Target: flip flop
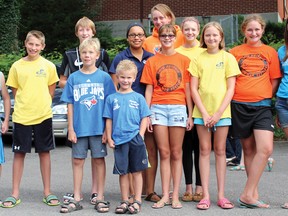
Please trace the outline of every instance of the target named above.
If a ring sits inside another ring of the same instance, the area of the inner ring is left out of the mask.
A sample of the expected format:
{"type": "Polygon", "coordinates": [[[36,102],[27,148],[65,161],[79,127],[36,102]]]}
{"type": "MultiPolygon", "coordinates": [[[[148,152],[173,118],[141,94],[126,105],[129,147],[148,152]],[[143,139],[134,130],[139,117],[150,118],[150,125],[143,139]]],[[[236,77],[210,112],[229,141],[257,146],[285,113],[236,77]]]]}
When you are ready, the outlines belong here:
{"type": "Polygon", "coordinates": [[[202,210],[208,210],[209,209],[211,204],[210,201],[211,200],[206,199],[202,199],[197,205],[197,209],[202,210]]]}
{"type": "Polygon", "coordinates": [[[182,206],[181,202],[177,201],[172,201],[172,209],[181,209],[182,207],[182,206]]]}
{"type": "Polygon", "coordinates": [[[1,207],[4,208],[12,208],[21,203],[21,199],[18,199],[12,196],[11,196],[7,198],[2,202],[2,203],[1,207]],[[3,204],[8,202],[12,203],[10,204],[12,205],[5,205],[3,204]]]}
{"type": "Polygon", "coordinates": [[[263,201],[257,201],[256,203],[250,204],[244,202],[240,200],[240,198],[237,200],[240,205],[240,208],[248,208],[252,209],[259,208],[269,208],[269,207],[269,205],[264,203],[263,201]],[[268,206],[268,207],[263,206],[266,205],[268,206]]]}
{"type": "Polygon", "coordinates": [[[43,199],[42,201],[49,206],[56,206],[60,205],[60,202],[58,198],[56,198],[58,197],[52,194],[50,194],[44,198],[43,199]],[[52,200],[57,200],[57,203],[53,203],[52,200]]]}
{"type": "Polygon", "coordinates": [[[163,207],[171,204],[169,202],[165,202],[161,200],[155,203],[154,204],[153,206],[152,204],[152,208],[157,209],[163,208],[163,207]]]}

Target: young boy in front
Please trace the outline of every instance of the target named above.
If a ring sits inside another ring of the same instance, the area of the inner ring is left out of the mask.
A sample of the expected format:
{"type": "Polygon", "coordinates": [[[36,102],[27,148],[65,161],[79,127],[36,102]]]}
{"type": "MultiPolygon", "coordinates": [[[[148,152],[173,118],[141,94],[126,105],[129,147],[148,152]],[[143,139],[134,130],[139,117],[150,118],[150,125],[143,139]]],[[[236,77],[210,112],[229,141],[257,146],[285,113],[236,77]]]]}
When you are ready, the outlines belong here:
{"type": "Polygon", "coordinates": [[[148,162],[145,144],[144,141],[144,135],[148,122],[147,117],[151,114],[144,97],[140,94],[133,91],[131,87],[136,78],[137,72],[137,66],[130,60],[123,60],[116,66],[116,76],[120,87],[118,92],[107,97],[103,116],[106,118],[106,125],[107,141],[110,147],[114,149],[114,155],[115,161],[113,173],[120,175],[119,179],[122,198],[121,204],[115,208],[115,213],[122,214],[126,213],[128,211],[132,214],[139,213],[141,206],[141,197],[143,180],[142,177],[142,171],[148,168],[148,162]],[[135,193],[135,197],[133,202],[130,206],[128,201],[129,191],[129,180],[128,173],[132,173],[135,193]]]}
{"type": "Polygon", "coordinates": [[[40,53],[45,47],[45,37],[43,33],[39,31],[33,30],[26,35],[25,46],[27,55],[14,63],[10,69],[7,81],[7,85],[11,87],[15,99],[14,110],[12,117],[14,125],[13,134],[13,142],[12,149],[14,153],[13,166],[12,191],[11,196],[4,200],[2,204],[2,208],[12,208],[21,202],[19,197],[20,184],[23,172],[25,155],[31,152],[32,139],[34,139],[35,148],[35,152],[39,154],[41,172],[44,189],[44,195],[43,202],[51,206],[59,205],[60,203],[57,197],[51,194],[50,187],[51,168],[50,151],[55,148],[52,124],[52,113],[51,104],[58,78],[55,65],[41,56],[40,53]]]}
{"type": "Polygon", "coordinates": [[[83,175],[83,168],[88,149],[90,149],[92,161],[98,171],[96,182],[97,183],[98,193],[95,209],[99,212],[109,212],[109,202],[104,201],[104,189],[106,172],[105,157],[107,154],[106,144],[106,139],[104,131],[105,119],[102,117],[106,98],[109,94],[115,93],[115,86],[109,74],[99,69],[94,65],[99,56],[100,52],[100,41],[96,38],[88,38],[81,43],[79,48],[80,52],[80,57],[83,63],[83,67],[79,70],[71,74],[68,79],[62,94],[61,100],[68,103],[68,138],[72,143],[73,172],[74,190],[74,199],[70,199],[69,203],[62,206],[60,212],[65,213],[83,209],[82,205],[80,204],[81,196],[81,190],[83,175]]]}

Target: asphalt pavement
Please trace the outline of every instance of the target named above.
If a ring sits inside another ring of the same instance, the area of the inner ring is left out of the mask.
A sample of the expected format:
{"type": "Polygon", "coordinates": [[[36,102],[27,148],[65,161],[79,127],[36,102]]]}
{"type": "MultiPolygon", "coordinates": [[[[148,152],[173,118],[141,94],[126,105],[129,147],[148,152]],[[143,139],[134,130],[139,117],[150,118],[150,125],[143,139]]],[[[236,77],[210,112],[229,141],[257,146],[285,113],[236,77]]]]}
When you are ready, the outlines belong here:
{"type": "MultiPolygon", "coordinates": [[[[260,198],[272,206],[268,209],[244,209],[239,207],[237,200],[245,184],[246,176],[245,171],[229,171],[227,167],[226,182],[226,197],[235,203],[235,208],[231,210],[224,210],[216,205],[217,199],[217,187],[215,169],[215,161],[213,153],[211,155],[211,172],[210,183],[211,205],[210,210],[197,210],[195,202],[182,202],[183,208],[178,210],[170,208],[172,206],[166,206],[161,209],[154,209],[150,207],[154,204],[143,200],[140,215],[162,216],[179,215],[205,215],[210,216],[219,215],[223,216],[238,215],[264,216],[281,215],[288,215],[288,210],[281,209],[280,205],[288,200],[288,165],[288,142],[275,142],[274,151],[272,156],[275,160],[275,164],[271,172],[264,172],[259,186],[260,198]]],[[[0,208],[0,216],[4,215],[41,216],[59,215],[60,206],[52,207],[48,206],[42,202],[43,196],[42,191],[43,187],[40,172],[38,154],[33,153],[26,155],[24,172],[21,184],[20,196],[22,203],[13,208],[9,209],[0,208]]],[[[71,161],[71,150],[67,147],[63,145],[63,140],[56,140],[57,148],[51,152],[52,166],[52,192],[60,198],[67,192],[72,192],[73,184],[71,161]]],[[[107,170],[105,199],[111,202],[110,211],[104,215],[115,215],[114,210],[121,198],[118,181],[118,176],[112,174],[112,170],[114,162],[113,153],[110,149],[106,160],[107,170]]],[[[2,175],[0,179],[0,199],[2,200],[9,196],[11,192],[12,169],[13,155],[11,148],[11,140],[5,138],[5,152],[6,162],[3,166],[2,175]]],[[[83,205],[84,209],[69,214],[83,216],[95,214],[99,214],[89,202],[91,183],[91,170],[90,159],[88,158],[85,163],[83,184],[82,188],[84,196],[83,205]]],[[[161,194],[161,185],[160,176],[158,171],[155,190],[159,194],[161,194]]],[[[182,178],[181,191],[181,195],[185,190],[184,177],[182,178]]]]}

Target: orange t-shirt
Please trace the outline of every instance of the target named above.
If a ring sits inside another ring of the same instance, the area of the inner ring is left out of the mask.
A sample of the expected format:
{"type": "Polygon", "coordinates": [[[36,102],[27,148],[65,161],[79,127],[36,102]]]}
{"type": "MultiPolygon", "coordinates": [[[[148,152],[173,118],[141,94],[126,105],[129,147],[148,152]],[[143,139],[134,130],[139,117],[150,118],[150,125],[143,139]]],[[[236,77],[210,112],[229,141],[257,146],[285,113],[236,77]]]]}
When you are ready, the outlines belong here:
{"type": "MultiPolygon", "coordinates": [[[[157,30],[154,26],[153,30],[152,35],[146,38],[143,44],[143,47],[145,50],[154,54],[158,53],[160,51],[161,45],[159,38],[158,29],[157,30]]],[[[180,46],[184,44],[184,35],[183,35],[181,30],[179,26],[175,25],[174,24],[174,28],[176,29],[176,40],[174,44],[174,48],[180,47],[180,46]]]]}
{"type": "Polygon", "coordinates": [[[142,76],[140,81],[143,83],[153,85],[153,92],[152,97],[151,104],[169,104],[186,105],[185,86],[190,80],[190,76],[188,70],[190,59],[182,54],[176,53],[170,56],[166,56],[162,54],[158,53],[154,56],[149,58],[146,63],[143,70],[142,76]]]}
{"type": "Polygon", "coordinates": [[[273,79],[281,78],[280,66],[277,53],[273,48],[264,44],[258,47],[252,47],[246,44],[242,44],[231,49],[230,53],[234,55],[238,63],[241,73],[236,79],[235,92],[233,98],[233,100],[241,102],[258,102],[264,99],[272,98],[272,85],[270,80],[273,79]]]}

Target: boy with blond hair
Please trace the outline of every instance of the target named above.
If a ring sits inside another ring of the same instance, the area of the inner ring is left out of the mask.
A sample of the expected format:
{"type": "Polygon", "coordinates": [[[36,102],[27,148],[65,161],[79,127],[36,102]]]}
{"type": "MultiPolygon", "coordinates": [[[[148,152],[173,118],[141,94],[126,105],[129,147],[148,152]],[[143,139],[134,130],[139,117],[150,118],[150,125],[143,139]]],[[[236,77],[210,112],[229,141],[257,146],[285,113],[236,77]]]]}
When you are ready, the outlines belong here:
{"type": "Polygon", "coordinates": [[[50,150],[54,149],[55,147],[52,125],[52,111],[51,107],[55,89],[58,78],[55,65],[41,56],[40,53],[45,47],[45,37],[43,33],[39,31],[33,30],[26,35],[25,46],[27,55],[14,63],[10,69],[7,81],[7,85],[11,87],[15,100],[14,111],[12,116],[14,125],[13,134],[13,143],[12,148],[14,153],[13,166],[12,191],[11,196],[4,200],[2,204],[2,208],[11,208],[19,204],[21,201],[19,197],[20,193],[20,184],[24,168],[24,161],[26,154],[31,152],[32,140],[34,140],[35,152],[39,154],[41,172],[44,189],[44,195],[43,202],[50,206],[55,206],[61,204],[55,195],[51,194],[50,187],[51,169],[50,150]]]}
{"type": "Polygon", "coordinates": [[[141,203],[141,197],[143,181],[142,176],[142,171],[148,168],[148,162],[145,144],[144,141],[144,134],[146,130],[148,120],[147,117],[151,114],[144,97],[140,94],[132,90],[132,85],[136,78],[137,74],[137,66],[130,60],[123,60],[116,66],[116,75],[118,83],[120,87],[117,93],[108,96],[105,105],[103,117],[106,118],[106,129],[108,145],[114,149],[114,155],[115,161],[113,173],[120,175],[119,179],[122,198],[121,204],[115,208],[115,213],[119,214],[123,214],[128,211],[132,214],[140,213],[141,203]],[[128,173],[132,173],[135,193],[133,202],[130,206],[128,200],[129,194],[129,178],[128,173]]]}
{"type": "Polygon", "coordinates": [[[92,162],[97,171],[96,185],[98,190],[98,194],[95,206],[96,210],[101,213],[109,211],[109,202],[104,200],[104,191],[106,171],[105,156],[107,156],[106,141],[106,137],[104,131],[105,122],[102,116],[104,108],[104,104],[107,96],[115,92],[114,84],[109,74],[97,68],[95,65],[100,53],[100,41],[96,38],[88,38],[82,42],[79,48],[80,52],[80,56],[83,63],[83,67],[69,76],[61,97],[61,100],[68,103],[68,138],[72,143],[73,178],[74,182],[74,199],[70,199],[69,203],[62,205],[60,212],[62,213],[66,213],[82,209],[81,200],[81,191],[83,176],[83,168],[88,149],[91,151],[92,162]]]}

